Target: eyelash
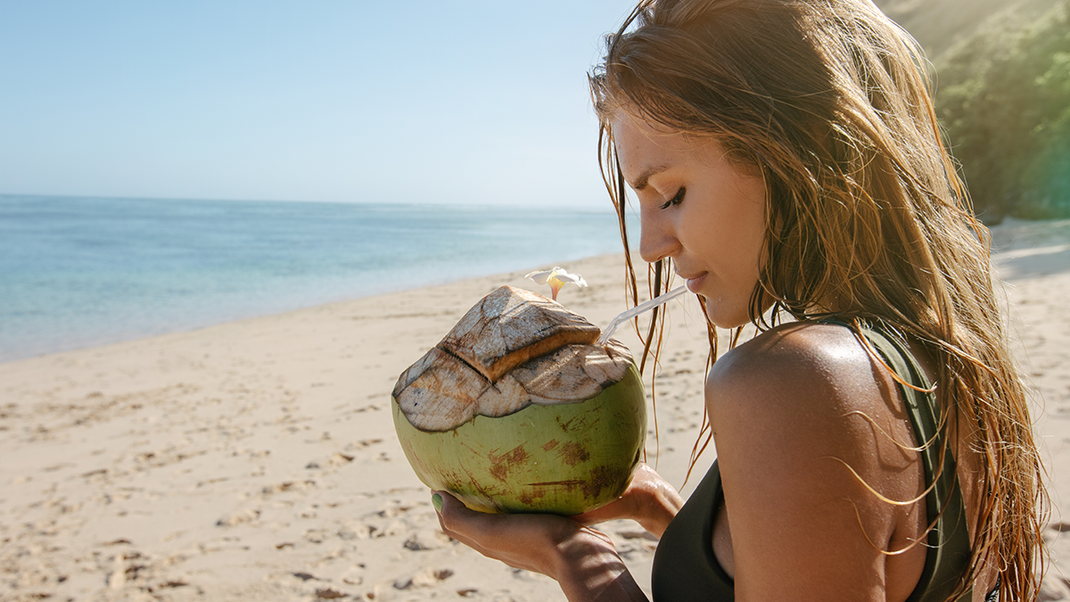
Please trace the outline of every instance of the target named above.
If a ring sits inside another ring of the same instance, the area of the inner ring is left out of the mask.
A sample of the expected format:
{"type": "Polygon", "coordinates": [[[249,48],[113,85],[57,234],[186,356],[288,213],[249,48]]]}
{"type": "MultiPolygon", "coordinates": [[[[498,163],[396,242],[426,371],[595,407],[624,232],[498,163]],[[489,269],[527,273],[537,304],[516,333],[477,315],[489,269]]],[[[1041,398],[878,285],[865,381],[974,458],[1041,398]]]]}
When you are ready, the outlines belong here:
{"type": "Polygon", "coordinates": [[[666,209],[671,206],[679,204],[683,199],[686,192],[686,188],[681,187],[673,198],[672,198],[663,205],[662,204],[661,209],[666,209]]]}

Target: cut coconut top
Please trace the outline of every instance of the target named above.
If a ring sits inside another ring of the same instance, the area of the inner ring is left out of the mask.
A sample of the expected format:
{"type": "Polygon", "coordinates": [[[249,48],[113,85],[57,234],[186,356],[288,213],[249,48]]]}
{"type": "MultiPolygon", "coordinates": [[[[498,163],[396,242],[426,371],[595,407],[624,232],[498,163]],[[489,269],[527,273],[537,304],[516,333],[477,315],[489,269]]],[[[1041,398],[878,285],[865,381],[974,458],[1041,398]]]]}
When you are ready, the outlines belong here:
{"type": "Polygon", "coordinates": [[[402,374],[393,391],[393,396],[412,425],[424,431],[445,431],[458,427],[477,415],[502,416],[518,411],[533,403],[544,405],[582,401],[598,395],[603,389],[621,380],[633,362],[628,350],[613,339],[606,346],[593,345],[600,332],[596,326],[552,300],[522,289],[503,286],[480,301],[467,313],[439,344],[402,374]]]}
{"type": "Polygon", "coordinates": [[[568,310],[558,303],[535,293],[504,285],[484,298],[472,308],[444,338],[437,347],[457,356],[477,370],[491,382],[495,382],[517,365],[566,345],[595,343],[601,330],[581,316],[568,310]]]}

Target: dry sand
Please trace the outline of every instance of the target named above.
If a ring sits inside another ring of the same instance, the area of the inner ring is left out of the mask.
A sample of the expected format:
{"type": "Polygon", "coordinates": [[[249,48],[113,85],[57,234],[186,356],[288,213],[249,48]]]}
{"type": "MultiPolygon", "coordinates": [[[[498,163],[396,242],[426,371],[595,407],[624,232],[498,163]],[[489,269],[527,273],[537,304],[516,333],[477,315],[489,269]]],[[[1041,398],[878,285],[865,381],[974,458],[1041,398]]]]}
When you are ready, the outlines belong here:
{"type": "MultiPolygon", "coordinates": [[[[413,475],[394,437],[388,398],[398,374],[438,341],[476,300],[503,283],[544,292],[517,272],[107,346],[0,364],[0,600],[317,600],[562,600],[553,581],[490,561],[440,535],[426,488],[413,475]]],[[[1048,533],[1057,566],[1070,576],[1070,543],[1058,537],[1070,528],[1070,316],[1063,303],[1070,293],[1070,222],[1010,222],[995,229],[995,260],[1004,279],[1024,369],[1036,391],[1038,428],[1050,470],[1054,512],[1048,533]]],[[[648,438],[648,457],[671,482],[681,486],[701,421],[706,342],[697,303],[690,298],[674,303],[657,383],[659,439],[648,438]]],[[[560,300],[599,325],[625,309],[622,256],[605,256],[566,265],[587,278],[590,288],[565,288],[560,300]]],[[[633,522],[619,521],[604,526],[643,586],[647,586],[654,542],[633,522]]],[[[1053,570],[1045,588],[1048,599],[1070,598],[1060,573],[1053,570]]],[[[692,485],[714,458],[711,450],[699,462],[692,485]]],[[[618,336],[634,349],[637,338],[626,328],[618,336]]]]}

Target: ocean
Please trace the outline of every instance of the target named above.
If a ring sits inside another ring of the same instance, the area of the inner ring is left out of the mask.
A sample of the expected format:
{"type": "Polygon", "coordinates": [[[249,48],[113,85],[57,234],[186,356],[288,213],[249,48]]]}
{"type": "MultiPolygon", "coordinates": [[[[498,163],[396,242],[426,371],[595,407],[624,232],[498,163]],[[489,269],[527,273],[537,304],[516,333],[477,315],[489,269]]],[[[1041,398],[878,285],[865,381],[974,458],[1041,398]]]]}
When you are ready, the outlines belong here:
{"type": "Polygon", "coordinates": [[[468,206],[106,198],[0,195],[0,362],[177,331],[334,302],[531,267],[548,267],[584,257],[621,251],[615,216],[606,199],[606,211],[468,206]]]}

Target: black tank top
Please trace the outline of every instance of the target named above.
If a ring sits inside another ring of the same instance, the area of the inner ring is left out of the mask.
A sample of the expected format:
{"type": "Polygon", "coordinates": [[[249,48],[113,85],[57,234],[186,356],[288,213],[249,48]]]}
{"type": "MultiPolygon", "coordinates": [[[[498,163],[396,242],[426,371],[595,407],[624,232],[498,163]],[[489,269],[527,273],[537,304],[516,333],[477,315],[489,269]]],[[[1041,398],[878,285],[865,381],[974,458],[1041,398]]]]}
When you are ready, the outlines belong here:
{"type": "MultiPolygon", "coordinates": [[[[929,524],[934,524],[928,535],[928,551],[923,573],[908,602],[945,602],[967,569],[971,552],[965,518],[965,508],[957,478],[955,461],[949,448],[944,453],[942,470],[940,454],[947,445],[938,429],[939,415],[934,394],[921,392],[899,385],[919,446],[926,447],[920,452],[927,486],[933,483],[934,474],[940,475],[925,498],[929,524]]],[[[715,463],[665,531],[655,553],[652,576],[652,594],[655,602],[734,601],[734,584],[716,560],[712,546],[713,523],[716,511],[723,502],[723,491],[717,463],[715,463]]],[[[872,328],[865,328],[862,333],[890,367],[904,380],[922,389],[932,388],[922,370],[903,342],[872,328]]],[[[959,600],[970,600],[973,591],[969,589],[959,600]]]]}

